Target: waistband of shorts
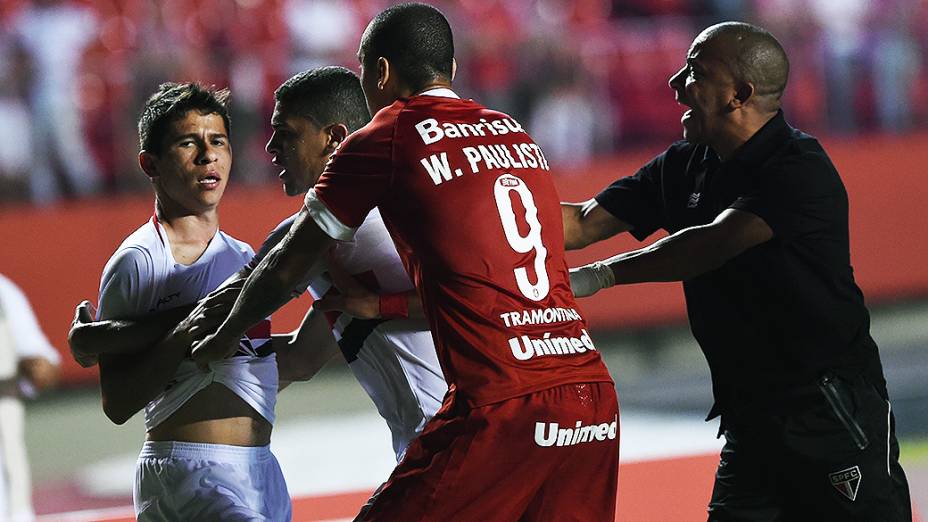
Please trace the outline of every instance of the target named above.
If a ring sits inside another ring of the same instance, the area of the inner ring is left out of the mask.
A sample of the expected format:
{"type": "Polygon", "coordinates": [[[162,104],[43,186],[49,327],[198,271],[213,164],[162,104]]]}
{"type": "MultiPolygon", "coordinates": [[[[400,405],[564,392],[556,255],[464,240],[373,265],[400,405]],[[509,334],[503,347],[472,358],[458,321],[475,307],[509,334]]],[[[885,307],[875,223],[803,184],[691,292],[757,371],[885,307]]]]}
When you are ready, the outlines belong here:
{"type": "Polygon", "coordinates": [[[263,462],[273,457],[269,445],[251,447],[204,443],[197,443],[177,441],[145,441],[138,458],[177,458],[195,460],[205,460],[216,461],[234,464],[249,464],[263,462]]]}

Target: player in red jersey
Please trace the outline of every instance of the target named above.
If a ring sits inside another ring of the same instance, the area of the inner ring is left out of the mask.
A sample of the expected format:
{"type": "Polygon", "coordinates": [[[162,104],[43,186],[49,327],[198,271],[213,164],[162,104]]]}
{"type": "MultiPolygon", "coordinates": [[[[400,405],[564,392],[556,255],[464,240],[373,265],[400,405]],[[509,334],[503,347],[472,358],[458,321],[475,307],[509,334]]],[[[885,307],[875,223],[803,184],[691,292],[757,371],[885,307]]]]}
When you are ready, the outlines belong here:
{"type": "Polygon", "coordinates": [[[363,88],[374,120],[346,139],[307,199],[287,237],[255,270],[223,325],[194,348],[193,356],[201,365],[228,355],[236,339],[253,323],[286,302],[317,259],[333,240],[348,241],[371,209],[377,206],[422,299],[450,390],[440,411],[411,446],[385,486],[360,515],[361,520],[613,520],[618,464],[618,408],[613,382],[592,342],[569,286],[560,205],[543,153],[513,118],[456,96],[450,89],[454,66],[451,29],[440,11],[422,4],[404,4],[383,10],[365,29],[359,52],[363,88]]]}

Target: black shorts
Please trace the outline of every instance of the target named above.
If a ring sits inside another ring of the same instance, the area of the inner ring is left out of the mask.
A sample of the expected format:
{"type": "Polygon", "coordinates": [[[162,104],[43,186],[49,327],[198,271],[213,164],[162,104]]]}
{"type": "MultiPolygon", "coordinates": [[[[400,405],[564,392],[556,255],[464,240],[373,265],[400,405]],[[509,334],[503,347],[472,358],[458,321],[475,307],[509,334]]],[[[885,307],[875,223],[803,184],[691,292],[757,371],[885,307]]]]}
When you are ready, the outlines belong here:
{"type": "Polygon", "coordinates": [[[912,514],[908,486],[904,473],[898,461],[899,451],[892,412],[884,387],[870,384],[863,376],[844,379],[828,374],[818,382],[808,403],[788,413],[748,415],[735,419],[722,418],[726,443],[723,447],[708,512],[710,522],[745,521],[773,521],[911,522],[912,514]]]}

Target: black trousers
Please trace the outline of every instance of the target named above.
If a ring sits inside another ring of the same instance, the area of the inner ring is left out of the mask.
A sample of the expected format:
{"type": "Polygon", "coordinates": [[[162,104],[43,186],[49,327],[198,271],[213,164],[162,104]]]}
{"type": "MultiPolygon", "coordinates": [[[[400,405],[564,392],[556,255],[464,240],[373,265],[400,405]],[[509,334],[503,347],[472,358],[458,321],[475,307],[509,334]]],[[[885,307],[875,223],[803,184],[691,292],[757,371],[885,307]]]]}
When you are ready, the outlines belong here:
{"type": "Polygon", "coordinates": [[[746,521],[771,522],[815,521],[868,522],[911,522],[912,516],[908,484],[898,460],[899,450],[895,434],[895,423],[884,386],[871,384],[864,376],[841,378],[828,374],[810,388],[803,404],[782,413],[755,413],[722,419],[726,443],[723,447],[708,512],[710,522],[746,521]]]}

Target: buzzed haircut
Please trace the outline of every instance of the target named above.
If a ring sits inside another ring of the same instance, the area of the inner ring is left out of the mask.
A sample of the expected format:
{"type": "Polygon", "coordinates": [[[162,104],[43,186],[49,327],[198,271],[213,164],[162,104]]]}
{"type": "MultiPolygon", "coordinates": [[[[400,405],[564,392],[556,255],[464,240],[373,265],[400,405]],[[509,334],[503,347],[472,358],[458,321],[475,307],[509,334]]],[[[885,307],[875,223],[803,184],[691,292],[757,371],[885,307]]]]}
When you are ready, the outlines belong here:
{"type": "Polygon", "coordinates": [[[337,123],[344,123],[351,133],[369,123],[370,117],[359,78],[351,70],[337,66],[326,66],[309,70],[295,75],[282,84],[274,93],[275,100],[286,107],[287,112],[311,119],[321,127],[337,123]]]}
{"type": "Polygon", "coordinates": [[[222,117],[227,135],[231,134],[231,122],[229,114],[230,91],[226,89],[217,90],[213,87],[206,87],[197,83],[178,83],[168,82],[160,85],[158,89],[146,102],[138,121],[138,129],[140,149],[156,154],[161,152],[165,135],[170,124],[181,118],[189,111],[196,110],[202,115],[216,114],[222,117]]]}
{"type": "Polygon", "coordinates": [[[388,8],[377,15],[369,25],[362,38],[360,50],[366,67],[372,68],[379,57],[385,57],[398,72],[409,88],[417,92],[436,79],[451,81],[454,53],[454,48],[451,28],[445,16],[435,7],[419,3],[405,3],[388,8]]]}
{"type": "Polygon", "coordinates": [[[740,22],[725,22],[708,28],[705,33],[706,38],[724,37],[730,69],[736,80],[752,83],[755,87],[755,96],[770,97],[776,108],[787,84],[789,72],[789,61],[785,51],[777,39],[765,29],[751,24],[740,22]]]}

